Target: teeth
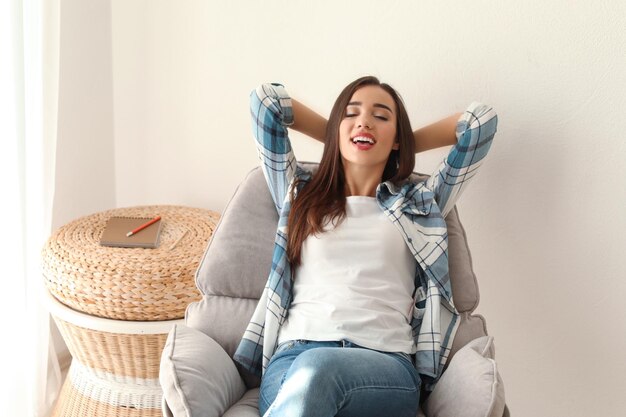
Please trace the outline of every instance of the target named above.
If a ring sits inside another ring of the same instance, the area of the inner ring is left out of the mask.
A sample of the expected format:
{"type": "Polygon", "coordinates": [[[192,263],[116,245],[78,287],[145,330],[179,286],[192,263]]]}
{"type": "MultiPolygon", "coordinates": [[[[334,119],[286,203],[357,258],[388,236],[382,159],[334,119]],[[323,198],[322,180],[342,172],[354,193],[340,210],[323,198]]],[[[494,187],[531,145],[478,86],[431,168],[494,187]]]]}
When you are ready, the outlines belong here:
{"type": "Polygon", "coordinates": [[[354,137],[352,141],[355,143],[360,142],[366,142],[372,144],[374,144],[374,140],[370,138],[361,136],[354,137]]]}

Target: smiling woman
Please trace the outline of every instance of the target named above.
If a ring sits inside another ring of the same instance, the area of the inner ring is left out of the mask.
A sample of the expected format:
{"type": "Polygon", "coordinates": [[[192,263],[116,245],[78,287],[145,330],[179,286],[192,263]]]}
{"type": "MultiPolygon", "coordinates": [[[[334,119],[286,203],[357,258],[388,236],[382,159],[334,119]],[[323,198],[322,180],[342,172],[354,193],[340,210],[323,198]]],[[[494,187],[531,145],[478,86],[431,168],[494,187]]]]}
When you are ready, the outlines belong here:
{"type": "Polygon", "coordinates": [[[345,87],[334,104],[328,122],[298,102],[293,101],[281,84],[263,84],[250,94],[254,136],[269,190],[280,217],[271,271],[261,299],[234,357],[245,370],[262,375],[259,408],[264,416],[334,416],[341,412],[365,416],[416,416],[422,390],[432,392],[444,369],[459,323],[459,314],[454,305],[448,271],[446,217],[487,153],[496,130],[497,116],[491,107],[472,102],[464,113],[455,115],[413,133],[403,101],[393,88],[374,77],[361,77],[345,87]],[[289,126],[325,142],[318,170],[312,173],[297,165],[287,132],[289,126]],[[457,143],[441,166],[426,180],[411,179],[416,151],[457,143]]]}

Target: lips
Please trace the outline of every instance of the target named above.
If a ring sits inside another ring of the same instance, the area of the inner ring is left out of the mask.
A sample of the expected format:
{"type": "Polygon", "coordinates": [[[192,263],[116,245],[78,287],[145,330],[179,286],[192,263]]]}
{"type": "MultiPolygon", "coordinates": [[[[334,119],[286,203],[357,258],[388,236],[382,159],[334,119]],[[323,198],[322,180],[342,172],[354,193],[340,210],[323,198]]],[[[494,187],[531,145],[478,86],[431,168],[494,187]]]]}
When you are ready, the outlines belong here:
{"type": "Polygon", "coordinates": [[[358,141],[363,142],[368,142],[373,144],[377,143],[373,135],[369,133],[365,132],[359,132],[352,137],[351,140],[354,143],[358,141]]]}
{"type": "Polygon", "coordinates": [[[372,148],[376,143],[374,136],[368,133],[364,132],[360,132],[351,138],[352,143],[358,150],[368,150],[372,148]]]}
{"type": "Polygon", "coordinates": [[[356,142],[358,143],[353,143],[353,147],[354,145],[358,150],[365,151],[371,149],[375,145],[367,143],[362,143],[356,142]]]}

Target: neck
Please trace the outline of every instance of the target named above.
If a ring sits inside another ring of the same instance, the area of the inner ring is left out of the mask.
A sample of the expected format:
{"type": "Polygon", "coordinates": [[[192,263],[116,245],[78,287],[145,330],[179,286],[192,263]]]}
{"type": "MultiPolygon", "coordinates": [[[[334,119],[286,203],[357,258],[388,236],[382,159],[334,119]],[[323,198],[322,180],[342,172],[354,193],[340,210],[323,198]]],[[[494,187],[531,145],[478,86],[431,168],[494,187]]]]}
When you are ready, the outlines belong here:
{"type": "Polygon", "coordinates": [[[344,165],[344,170],[346,185],[346,196],[368,196],[375,197],[377,186],[381,183],[384,166],[380,167],[362,166],[355,166],[351,164],[344,165]]]}

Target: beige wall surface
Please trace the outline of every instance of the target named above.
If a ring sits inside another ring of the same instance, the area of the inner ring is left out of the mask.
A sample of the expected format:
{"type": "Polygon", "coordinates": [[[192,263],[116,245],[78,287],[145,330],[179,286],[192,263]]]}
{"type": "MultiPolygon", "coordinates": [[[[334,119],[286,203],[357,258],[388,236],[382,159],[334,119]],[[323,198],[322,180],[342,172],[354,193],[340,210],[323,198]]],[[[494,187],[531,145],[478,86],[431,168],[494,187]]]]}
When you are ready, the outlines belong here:
{"type": "Polygon", "coordinates": [[[78,217],[103,210],[115,205],[115,185],[113,93],[112,62],[111,6],[107,1],[87,2],[79,0],[63,0],[61,4],[60,24],[58,118],[55,192],[52,225],[55,229],[78,217]]]}
{"type": "MultiPolygon", "coordinates": [[[[626,4],[622,1],[454,1],[426,2],[361,0],[357,2],[305,1],[112,1],[109,8],[93,6],[107,2],[63,1],[62,14],[74,17],[74,36],[62,38],[61,50],[75,51],[61,61],[59,158],[64,161],[57,186],[75,191],[57,197],[60,213],[85,214],[96,209],[144,204],[182,204],[222,211],[239,180],[258,163],[252,140],[247,102],[250,90],[263,81],[283,82],[291,94],[327,117],[336,96],[349,81],[370,73],[391,84],[403,95],[414,129],[465,108],[473,99],[490,104],[499,112],[499,129],[492,150],[477,177],[458,205],[468,236],[482,293],[478,312],[486,316],[489,333],[495,336],[498,360],[510,408],[515,416],[555,416],[622,415],[626,405],[626,314],[623,303],[626,293],[626,167],[625,161],[626,67],[626,4]]],[[[293,133],[292,143],[299,160],[320,160],[322,145],[293,133]]],[[[446,154],[446,148],[419,155],[415,169],[429,173],[446,154]]]]}

